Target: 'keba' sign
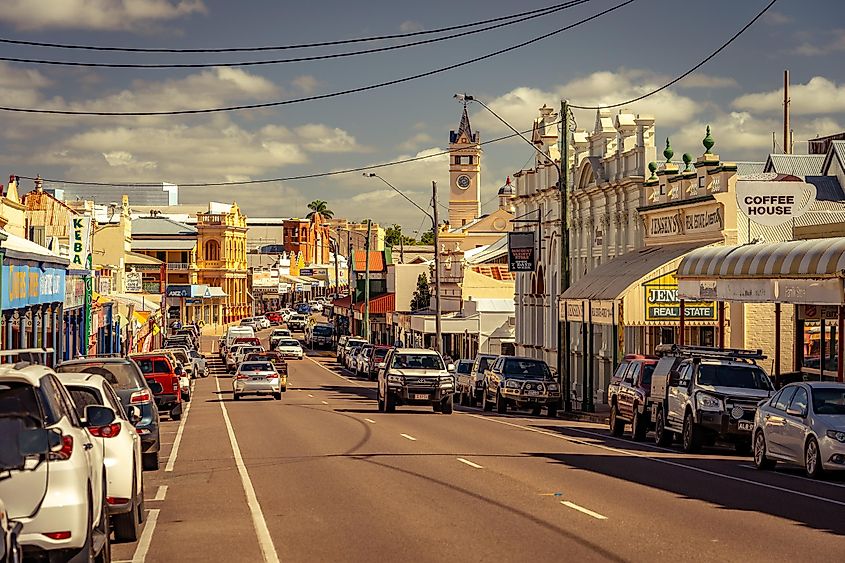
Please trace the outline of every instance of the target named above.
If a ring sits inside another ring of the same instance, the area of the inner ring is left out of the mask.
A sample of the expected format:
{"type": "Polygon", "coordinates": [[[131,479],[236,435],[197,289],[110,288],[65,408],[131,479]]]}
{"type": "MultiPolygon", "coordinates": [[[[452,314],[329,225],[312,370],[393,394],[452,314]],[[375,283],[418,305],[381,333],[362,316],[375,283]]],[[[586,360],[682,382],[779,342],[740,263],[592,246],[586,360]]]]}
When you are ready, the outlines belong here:
{"type": "Polygon", "coordinates": [[[736,184],[736,200],[741,211],[752,221],[760,225],[775,226],[783,224],[804,214],[816,199],[816,189],[814,185],[802,182],[778,181],[753,181],[739,180],[736,184]]]}

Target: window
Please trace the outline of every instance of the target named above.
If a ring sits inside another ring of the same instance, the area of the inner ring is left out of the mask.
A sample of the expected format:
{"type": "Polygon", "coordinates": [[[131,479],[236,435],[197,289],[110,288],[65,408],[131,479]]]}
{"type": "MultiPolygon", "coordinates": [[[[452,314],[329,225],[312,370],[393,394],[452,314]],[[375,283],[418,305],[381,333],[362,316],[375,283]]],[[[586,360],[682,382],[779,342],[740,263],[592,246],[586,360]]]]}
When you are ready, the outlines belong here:
{"type": "Polygon", "coordinates": [[[453,161],[455,165],[472,165],[474,162],[474,157],[471,155],[459,155],[454,157],[453,161]]]}
{"type": "Polygon", "coordinates": [[[204,252],[205,260],[212,261],[216,261],[220,260],[220,247],[219,243],[215,240],[210,240],[205,243],[204,248],[204,252]]]}
{"type": "Polygon", "coordinates": [[[772,402],[772,406],[778,410],[785,411],[795,393],[797,387],[787,387],[781,391],[778,395],[772,402]]]}
{"type": "Polygon", "coordinates": [[[626,375],[626,380],[630,385],[635,385],[639,377],[642,368],[642,364],[638,362],[633,362],[631,368],[626,375]]]}
{"type": "Polygon", "coordinates": [[[700,364],[698,381],[699,385],[708,385],[751,389],[768,390],[772,389],[770,381],[764,371],[757,366],[729,364],[700,364]]]}
{"type": "Polygon", "coordinates": [[[813,387],[812,393],[814,412],[821,415],[828,414],[845,415],[845,390],[833,387],[813,387]]]}
{"type": "Polygon", "coordinates": [[[642,379],[641,384],[645,386],[651,386],[652,377],[654,370],[656,366],[656,363],[649,363],[647,364],[643,364],[642,369],[642,379]]]}
{"type": "Polygon", "coordinates": [[[665,183],[661,183],[659,186],[659,191],[660,195],[666,195],[666,185],[665,183]]]}
{"type": "Polygon", "coordinates": [[[85,407],[92,405],[102,405],[102,401],[98,392],[94,389],[88,387],[78,386],[69,386],[68,389],[70,391],[76,411],[78,417],[83,418],[85,417],[85,407]]]}
{"type": "Polygon", "coordinates": [[[807,413],[808,401],[808,395],[806,390],[802,387],[798,387],[792,400],[790,406],[790,408],[801,413],[807,413]]]}
{"type": "Polygon", "coordinates": [[[802,366],[809,371],[818,372],[822,369],[826,372],[835,373],[838,368],[838,360],[837,353],[839,336],[835,320],[826,319],[822,321],[814,321],[808,320],[804,322],[803,339],[803,357],[802,366]]]}

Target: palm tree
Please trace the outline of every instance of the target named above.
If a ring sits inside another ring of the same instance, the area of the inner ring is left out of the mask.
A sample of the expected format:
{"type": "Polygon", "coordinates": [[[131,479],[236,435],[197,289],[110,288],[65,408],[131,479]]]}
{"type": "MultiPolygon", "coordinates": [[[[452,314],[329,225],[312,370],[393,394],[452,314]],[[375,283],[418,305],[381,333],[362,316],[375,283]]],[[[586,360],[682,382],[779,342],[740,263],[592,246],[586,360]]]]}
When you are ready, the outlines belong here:
{"type": "Polygon", "coordinates": [[[333,211],[328,208],[328,203],[323,200],[314,200],[306,206],[311,210],[306,216],[306,218],[313,221],[316,215],[321,217],[319,218],[324,218],[331,219],[333,216],[333,211]]]}

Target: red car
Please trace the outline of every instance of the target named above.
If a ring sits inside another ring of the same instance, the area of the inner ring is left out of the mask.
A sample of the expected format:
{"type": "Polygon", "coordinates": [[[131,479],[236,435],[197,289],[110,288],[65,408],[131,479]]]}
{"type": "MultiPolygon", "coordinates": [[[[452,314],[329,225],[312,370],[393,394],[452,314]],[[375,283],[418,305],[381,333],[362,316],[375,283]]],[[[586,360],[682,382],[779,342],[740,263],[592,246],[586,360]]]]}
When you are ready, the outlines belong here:
{"type": "Polygon", "coordinates": [[[154,388],[154,399],[160,413],[169,412],[170,420],[180,420],[182,412],[182,398],[179,378],[166,355],[154,353],[132,354],[129,356],[138,364],[147,382],[156,382],[161,387],[161,391],[156,393],[154,388]]]}
{"type": "Polygon", "coordinates": [[[271,325],[281,325],[283,322],[283,318],[281,314],[277,312],[270,312],[264,315],[270,321],[271,325]]]}
{"type": "Polygon", "coordinates": [[[659,359],[652,357],[632,354],[625,357],[611,380],[608,391],[608,401],[611,407],[610,420],[610,431],[615,436],[622,436],[626,423],[632,424],[632,439],[639,441],[645,438],[650,422],[650,414],[646,409],[646,399],[649,394],[652,375],[659,359]]]}

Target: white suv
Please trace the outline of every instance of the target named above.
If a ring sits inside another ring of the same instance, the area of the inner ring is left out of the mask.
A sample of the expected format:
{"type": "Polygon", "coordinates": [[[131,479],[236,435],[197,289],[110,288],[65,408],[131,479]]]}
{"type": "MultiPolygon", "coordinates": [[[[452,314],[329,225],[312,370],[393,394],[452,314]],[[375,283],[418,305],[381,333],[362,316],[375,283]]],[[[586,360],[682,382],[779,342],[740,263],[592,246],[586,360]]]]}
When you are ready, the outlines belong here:
{"type": "Polygon", "coordinates": [[[452,414],[455,388],[454,377],[450,371],[453,367],[444,365],[443,359],[438,352],[426,349],[392,348],[385,357],[385,368],[378,370],[378,386],[377,395],[379,411],[389,413],[394,412],[397,405],[430,405],[435,413],[452,414]]]}
{"type": "Polygon", "coordinates": [[[32,471],[13,471],[10,478],[0,481],[0,493],[10,517],[24,524],[20,540],[25,556],[46,555],[50,558],[67,560],[75,557],[86,560],[97,558],[110,560],[109,521],[107,511],[103,445],[94,439],[89,428],[95,432],[114,422],[114,412],[105,407],[93,405],[86,408],[87,423],[80,419],[70,396],[53,371],[44,366],[28,365],[19,369],[11,365],[2,365],[0,369],[0,414],[24,413],[30,416],[33,423],[61,433],[61,447],[48,454],[48,461],[32,471]]]}

